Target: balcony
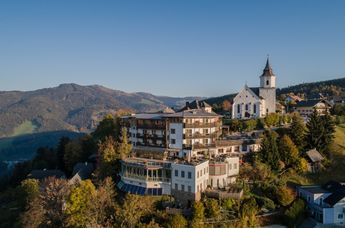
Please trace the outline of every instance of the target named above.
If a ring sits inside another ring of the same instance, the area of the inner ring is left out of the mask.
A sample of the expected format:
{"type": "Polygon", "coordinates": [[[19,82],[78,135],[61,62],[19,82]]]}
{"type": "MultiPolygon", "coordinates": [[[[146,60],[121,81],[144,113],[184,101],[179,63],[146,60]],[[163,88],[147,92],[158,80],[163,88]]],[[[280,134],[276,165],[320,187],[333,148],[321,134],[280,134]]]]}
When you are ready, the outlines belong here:
{"type": "Polygon", "coordinates": [[[204,138],[215,138],[219,136],[219,133],[215,132],[216,133],[203,133],[197,132],[193,134],[189,134],[187,133],[183,135],[183,139],[189,139],[204,138]]]}
{"type": "Polygon", "coordinates": [[[144,133],[144,134],[137,133],[136,136],[137,138],[141,138],[152,139],[161,140],[165,139],[166,135],[165,134],[161,135],[153,134],[144,133]]]}
{"type": "Polygon", "coordinates": [[[166,129],[166,125],[160,124],[137,124],[136,128],[139,129],[158,129],[162,130],[166,129]]]}
{"type": "Polygon", "coordinates": [[[220,127],[221,125],[221,123],[220,122],[208,123],[199,122],[196,122],[192,123],[184,123],[184,128],[205,128],[220,127]]]}

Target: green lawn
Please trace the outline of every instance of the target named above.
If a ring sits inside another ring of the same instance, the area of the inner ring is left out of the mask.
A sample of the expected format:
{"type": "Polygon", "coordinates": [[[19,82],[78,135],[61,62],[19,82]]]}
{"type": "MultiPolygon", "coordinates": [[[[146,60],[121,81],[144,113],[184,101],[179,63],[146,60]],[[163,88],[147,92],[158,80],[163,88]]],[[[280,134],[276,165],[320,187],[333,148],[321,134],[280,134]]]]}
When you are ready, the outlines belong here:
{"type": "Polygon", "coordinates": [[[316,183],[320,183],[321,184],[326,182],[330,180],[341,181],[345,181],[345,125],[341,125],[336,127],[336,129],[334,141],[330,149],[330,154],[331,154],[329,167],[318,175],[313,177],[313,179],[316,183]]]}
{"type": "Polygon", "coordinates": [[[34,132],[37,128],[36,124],[35,126],[31,121],[26,121],[24,122],[20,125],[15,128],[13,133],[12,136],[17,136],[26,134],[30,134],[34,132]]]}

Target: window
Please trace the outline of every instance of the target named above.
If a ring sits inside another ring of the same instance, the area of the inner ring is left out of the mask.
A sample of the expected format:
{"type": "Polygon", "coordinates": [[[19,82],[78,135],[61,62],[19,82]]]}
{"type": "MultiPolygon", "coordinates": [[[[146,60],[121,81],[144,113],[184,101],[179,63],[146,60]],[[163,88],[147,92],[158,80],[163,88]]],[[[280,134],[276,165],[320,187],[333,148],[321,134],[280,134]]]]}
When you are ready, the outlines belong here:
{"type": "Polygon", "coordinates": [[[253,107],[253,112],[256,113],[256,104],[254,104],[253,107]]]}
{"type": "Polygon", "coordinates": [[[338,219],[343,219],[344,218],[343,214],[338,214],[338,219]]]}
{"type": "Polygon", "coordinates": [[[229,164],[229,170],[233,169],[232,168],[232,164],[229,164]]]}
{"type": "Polygon", "coordinates": [[[267,115],[269,112],[268,107],[266,110],[267,115]]]}
{"type": "Polygon", "coordinates": [[[191,172],[188,172],[188,179],[191,179],[192,177],[192,176],[191,172]]]}
{"type": "Polygon", "coordinates": [[[267,80],[266,83],[267,87],[269,84],[269,80],[267,80]]]}
{"type": "Polygon", "coordinates": [[[199,178],[199,171],[197,171],[197,178],[199,178]]]}
{"type": "Polygon", "coordinates": [[[188,186],[188,192],[191,192],[191,186],[188,186]]]}
{"type": "Polygon", "coordinates": [[[237,107],[237,113],[240,113],[240,104],[238,104],[237,107]]]}
{"type": "Polygon", "coordinates": [[[197,192],[199,192],[199,185],[197,185],[197,192]]]}
{"type": "Polygon", "coordinates": [[[176,132],[176,131],[173,127],[171,130],[171,134],[175,134],[176,132]]]}
{"type": "Polygon", "coordinates": [[[176,144],[176,140],[175,139],[171,139],[171,144],[176,144]]]}
{"type": "Polygon", "coordinates": [[[185,172],[183,171],[181,171],[181,177],[184,178],[185,176],[185,172]]]}
{"type": "Polygon", "coordinates": [[[178,190],[178,184],[175,183],[175,190],[178,190]]]}
{"type": "Polygon", "coordinates": [[[237,169],[237,164],[235,162],[234,167],[234,169],[237,169]]]}
{"type": "Polygon", "coordinates": [[[175,176],[178,177],[178,170],[175,170],[175,176]]]}
{"type": "Polygon", "coordinates": [[[206,174],[206,168],[204,168],[204,174],[206,174]]]}
{"type": "Polygon", "coordinates": [[[248,111],[248,104],[245,105],[245,110],[248,111]]]}

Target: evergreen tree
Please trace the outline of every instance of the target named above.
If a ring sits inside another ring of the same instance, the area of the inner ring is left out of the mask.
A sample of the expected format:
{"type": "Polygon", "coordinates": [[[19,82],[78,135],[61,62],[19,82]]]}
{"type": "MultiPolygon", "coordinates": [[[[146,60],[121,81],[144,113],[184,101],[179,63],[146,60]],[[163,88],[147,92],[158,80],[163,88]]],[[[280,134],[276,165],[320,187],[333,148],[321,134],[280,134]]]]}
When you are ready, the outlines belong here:
{"type": "Polygon", "coordinates": [[[320,117],[315,108],[313,112],[309,117],[309,119],[307,123],[306,140],[306,149],[311,149],[315,148],[321,152],[321,151],[323,147],[323,136],[325,132],[324,126],[320,117]]]}
{"type": "Polygon", "coordinates": [[[261,149],[259,155],[260,160],[264,163],[269,164],[272,169],[277,170],[278,170],[280,157],[277,142],[277,133],[276,133],[272,131],[266,131],[263,138],[261,145],[261,149]]]}
{"type": "Polygon", "coordinates": [[[293,115],[291,125],[289,129],[289,135],[291,139],[292,139],[294,143],[299,149],[300,150],[304,147],[305,143],[305,136],[306,130],[305,125],[303,122],[302,118],[301,118],[297,115],[293,115]]]}
{"type": "Polygon", "coordinates": [[[335,124],[331,116],[327,113],[327,114],[321,117],[322,124],[324,129],[324,133],[322,139],[322,143],[323,147],[322,147],[321,151],[326,151],[331,143],[333,142],[335,130],[335,124]]]}
{"type": "Polygon", "coordinates": [[[65,146],[70,142],[70,138],[66,137],[61,137],[59,141],[59,143],[56,150],[57,162],[57,166],[59,170],[65,171],[65,163],[64,159],[65,151],[65,146]]]}

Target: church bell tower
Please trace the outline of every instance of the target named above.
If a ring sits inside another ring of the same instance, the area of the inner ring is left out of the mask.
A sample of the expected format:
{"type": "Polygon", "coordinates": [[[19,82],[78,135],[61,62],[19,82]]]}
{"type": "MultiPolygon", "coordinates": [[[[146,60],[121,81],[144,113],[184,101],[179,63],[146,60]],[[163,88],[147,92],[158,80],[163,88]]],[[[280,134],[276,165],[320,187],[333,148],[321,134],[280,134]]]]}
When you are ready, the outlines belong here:
{"type": "Polygon", "coordinates": [[[274,74],[269,62],[269,58],[267,58],[266,65],[261,76],[260,77],[260,96],[265,99],[265,110],[263,110],[266,115],[270,113],[275,113],[276,111],[276,77],[274,74]]]}

